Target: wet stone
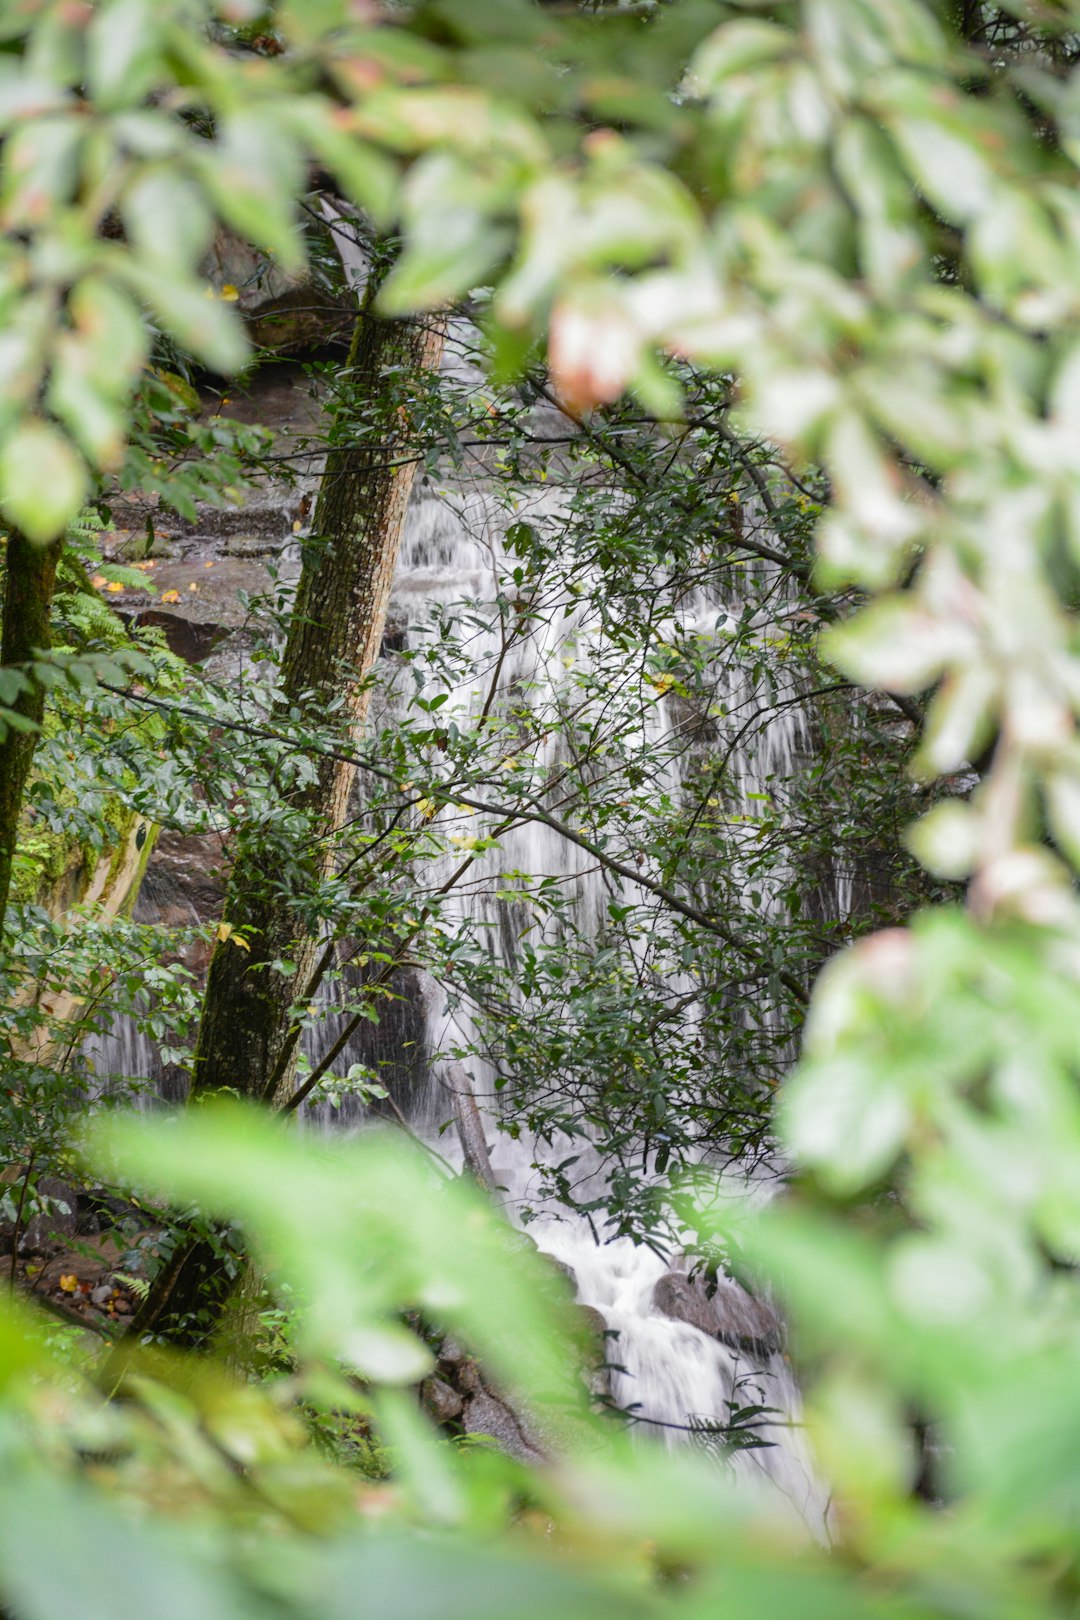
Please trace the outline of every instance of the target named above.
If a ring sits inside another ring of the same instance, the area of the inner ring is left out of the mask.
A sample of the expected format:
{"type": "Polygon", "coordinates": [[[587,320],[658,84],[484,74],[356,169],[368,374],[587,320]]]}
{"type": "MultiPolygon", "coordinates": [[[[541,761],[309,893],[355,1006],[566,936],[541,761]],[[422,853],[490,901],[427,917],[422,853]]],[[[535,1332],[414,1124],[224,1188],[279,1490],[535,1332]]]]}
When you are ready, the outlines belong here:
{"type": "Polygon", "coordinates": [[[20,1238],[19,1248],[22,1253],[37,1252],[48,1246],[55,1237],[69,1237],[75,1233],[78,1192],[67,1183],[54,1177],[41,1177],[37,1183],[37,1193],[40,1200],[47,1201],[47,1207],[35,1214],[26,1222],[20,1238]]]}
{"type": "Polygon", "coordinates": [[[489,1393],[481,1393],[471,1399],[465,1409],[464,1424],[467,1433],[487,1435],[494,1440],[502,1451],[519,1461],[535,1465],[544,1461],[543,1454],[526,1440],[517,1421],[509,1408],[489,1393]]]}
{"type": "Polygon", "coordinates": [[[443,1424],[459,1416],[462,1412],[464,1403],[460,1394],[450,1383],[435,1374],[425,1380],[421,1386],[421,1399],[424,1406],[439,1424],[443,1424]]]}
{"type": "Polygon", "coordinates": [[[711,1294],[702,1278],[691,1278],[681,1272],[671,1270],[655,1283],[652,1298],[653,1309],[672,1319],[685,1323],[733,1348],[767,1357],[782,1348],[783,1330],[781,1320],[768,1304],[755,1298],[730,1278],[719,1277],[711,1294]]]}

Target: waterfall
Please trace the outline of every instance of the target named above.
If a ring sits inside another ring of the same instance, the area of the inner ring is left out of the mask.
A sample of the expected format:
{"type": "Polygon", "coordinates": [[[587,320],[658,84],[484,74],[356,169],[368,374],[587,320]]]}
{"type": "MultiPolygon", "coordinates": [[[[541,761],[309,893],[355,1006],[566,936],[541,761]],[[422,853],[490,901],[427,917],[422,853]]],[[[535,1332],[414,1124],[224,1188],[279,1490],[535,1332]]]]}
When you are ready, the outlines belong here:
{"type": "MultiPolygon", "coordinates": [[[[376,1029],[366,1025],[341,1060],[394,1068],[399,1105],[418,1134],[434,1134],[452,1115],[448,1090],[454,1051],[471,1051],[468,1080],[480,1106],[495,1181],[507,1213],[572,1275],[579,1299],[607,1334],[610,1399],[639,1429],[668,1443],[710,1445],[737,1408],[773,1408],[758,1432],[769,1445],[736,1451],[728,1463],[748,1485],[779,1491],[817,1536],[825,1536],[826,1503],[799,1426],[799,1399],[774,1312],[721,1275],[712,1287],[688,1275],[677,1225],[661,1230],[653,1247],[606,1233],[602,1220],[557,1202],[545,1184],[545,1167],[576,1152],[575,1183],[582,1204],[603,1196],[605,1167],[586,1136],[547,1141],[500,1131],[497,1075],[476,1052],[476,1027],[467,1000],[451,1001],[436,980],[411,969],[400,982],[401,998],[376,1029]]],[[[485,704],[497,714],[508,698],[551,709],[601,655],[597,631],[580,607],[558,618],[540,614],[525,633],[500,644],[496,603],[508,567],[507,528],[526,519],[541,529],[565,519],[566,491],[537,484],[512,512],[497,498],[481,466],[478,477],[445,489],[417,481],[391,601],[388,646],[421,650],[435,634],[432,613],[470,602],[477,619],[467,664],[451,682],[440,716],[469,727],[485,704]]],[[[594,859],[539,821],[521,821],[476,860],[471,881],[451,896],[442,926],[473,930],[512,966],[517,923],[500,874],[516,871],[553,877],[572,895],[573,926],[585,941],[599,937],[611,898],[653,902],[637,884],[602,873],[594,859]]],[[[770,776],[791,777],[809,753],[808,726],[793,683],[753,749],[739,742],[736,720],[727,721],[737,799],[734,810],[746,823],[745,859],[752,857],[754,817],[770,776]]],[[[659,685],[651,705],[637,716],[626,698],[627,724],[658,757],[656,791],[679,797],[685,772],[702,751],[665,742],[680,735],[675,696],[659,685]]],[[[127,1024],[92,1045],[96,1071],[164,1079],[152,1042],[127,1024]]],[[[720,647],[743,605],[698,587],[677,604],[678,627],[720,647]]],[[[753,682],[737,660],[717,660],[719,708],[739,719],[758,702],[753,682]]],[[[390,666],[374,697],[372,727],[402,712],[418,660],[390,666]]],[[[155,855],[135,918],[158,919],[169,909],[170,879],[155,855]]],[[[313,1058],[342,1028],[340,980],[322,991],[325,1018],[307,1050],[313,1058]]],[[[700,1018],[691,975],[673,970],[669,992],[683,1004],[682,1029],[693,1029],[700,1018]]],[[[482,818],[450,806],[431,821],[446,832],[486,830],[482,818]]],[[[555,767],[562,745],[554,725],[529,758],[538,773],[555,767]]],[[[362,1112],[345,1107],[335,1116],[324,1105],[307,1116],[323,1123],[361,1124],[362,1112]]],[[[431,886],[437,886],[461,852],[454,845],[435,864],[431,886]]],[[[764,1197],[764,1181],[746,1166],[746,1197],[764,1197]]],[[[535,927],[533,936],[557,948],[558,932],[550,922],[535,927]]],[[[283,514],[280,548],[288,566],[293,524],[283,514]]],[[[432,677],[430,692],[448,691],[446,671],[432,677]]],[[[780,904],[768,890],[760,902],[766,915],[780,904]]],[[[743,521],[762,523],[764,516],[748,503],[743,521]]],[[[199,540],[201,558],[213,553],[213,536],[199,540]]],[[[450,1139],[444,1132],[436,1140],[444,1156],[450,1139]]],[[[783,597],[769,611],[782,620],[783,597]]]]}
{"type": "MultiPolygon", "coordinates": [[[[671,1444],[708,1444],[711,1426],[724,1426],[737,1408],[772,1408],[755,1432],[766,1444],[735,1452],[729,1463],[749,1488],[760,1484],[780,1493],[817,1536],[825,1536],[826,1500],[799,1427],[800,1402],[775,1314],[729,1279],[719,1278],[714,1295],[687,1275],[677,1229],[668,1229],[668,1253],[604,1233],[602,1221],[561,1204],[544,1191],[543,1164],[576,1152],[575,1190],[582,1205],[603,1194],[604,1166],[587,1141],[558,1136],[548,1143],[498,1130],[499,1106],[491,1067],[472,1057],[468,1082],[486,1114],[491,1168],[501,1201],[512,1219],[528,1216],[527,1232],[571,1275],[579,1298],[607,1334],[611,1399],[642,1431],[671,1444]]],[[[428,492],[416,501],[402,551],[395,600],[411,645],[422,644],[433,599],[444,606],[467,599],[491,609],[508,561],[503,548],[507,514],[484,493],[428,492]]],[[[522,822],[476,862],[476,882],[451,901],[451,911],[505,952],[508,947],[502,873],[515,870],[556,876],[574,891],[574,920],[585,936],[597,936],[610,894],[610,882],[591,859],[548,826],[522,822]]],[[[578,613],[556,625],[544,620],[506,654],[492,629],[474,636],[472,668],[439,712],[468,726],[489,698],[479,672],[498,668],[501,689],[530,692],[540,705],[593,654],[594,630],[578,613]]],[[[431,980],[424,985],[428,1050],[436,1056],[416,1119],[429,1130],[450,1114],[446,1093],[455,1083],[453,1069],[438,1053],[475,1044],[467,1003],[448,1008],[446,994],[431,980]]],[[[736,766],[741,812],[749,818],[771,773],[791,774],[807,745],[805,716],[790,702],[769,728],[754,760],[744,751],[736,766]]],[[[727,605],[698,591],[682,609],[687,623],[703,636],[725,621],[727,605]]],[[[671,699],[661,693],[643,723],[642,744],[672,733],[671,699]]],[[[540,491],[528,514],[537,525],[561,518],[561,495],[540,491]]],[[[742,670],[727,671],[729,707],[745,707],[749,688],[742,670]]],[[[539,765],[552,768],[561,744],[554,730],[540,749],[539,765]]],[[[665,766],[671,792],[680,791],[677,765],[665,766]]],[[[672,993],[688,998],[694,986],[685,974],[672,993]]],[[[454,863],[448,855],[432,877],[436,885],[454,863]]],[[[747,1181],[746,1196],[762,1196],[765,1183],[747,1181]]],[[[438,819],[458,825],[453,808],[438,819]]],[[[634,885],[622,883],[619,897],[629,898],[634,885]]]]}

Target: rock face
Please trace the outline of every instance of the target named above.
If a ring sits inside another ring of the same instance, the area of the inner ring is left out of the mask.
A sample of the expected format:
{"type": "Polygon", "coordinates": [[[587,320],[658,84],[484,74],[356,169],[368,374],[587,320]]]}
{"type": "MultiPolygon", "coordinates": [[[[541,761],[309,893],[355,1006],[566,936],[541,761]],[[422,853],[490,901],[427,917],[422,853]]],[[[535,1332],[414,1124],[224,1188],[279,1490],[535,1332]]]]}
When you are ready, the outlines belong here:
{"type": "Polygon", "coordinates": [[[608,1364],[609,1346],[607,1319],[598,1308],[586,1305],[578,1305],[577,1309],[586,1334],[586,1351],[584,1365],[586,1387],[594,1400],[604,1405],[610,1402],[613,1396],[610,1368],[608,1364]]]}
{"type": "Polygon", "coordinates": [[[464,1403],[461,1396],[451,1383],[437,1375],[433,1375],[424,1381],[421,1387],[421,1401],[438,1424],[446,1424],[462,1414],[464,1403]]]}
{"type": "Polygon", "coordinates": [[[495,1440],[501,1450],[518,1461],[535,1465],[545,1461],[544,1453],[538,1446],[531,1443],[526,1431],[526,1426],[504,1401],[486,1392],[480,1392],[472,1397],[465,1408],[463,1423],[466,1432],[488,1436],[495,1440]]]}
{"type": "Polygon", "coordinates": [[[238,652],[243,649],[252,614],[247,599],[261,597],[294,580],[300,571],[298,534],[311,512],[323,455],[316,439],[323,427],[322,408],[302,367],[288,362],[263,369],[247,392],[239,388],[224,401],[208,393],[203,406],[207,417],[221,413],[242,423],[269,428],[287,477],[256,483],[231,507],[200,504],[193,519],[184,519],[137,494],[113,503],[114,534],[110,541],[112,558],[137,565],[147,578],[145,591],[129,585],[112,604],[131,624],[160,626],[172,651],[191,663],[213,662],[215,670],[235,672],[238,652]]]}
{"type": "Polygon", "coordinates": [[[653,1307],[662,1314],[695,1327],[729,1346],[757,1356],[768,1356],[780,1350],[783,1342],[783,1328],[780,1319],[769,1305],[751,1295],[737,1283],[725,1277],[717,1278],[713,1293],[702,1277],[692,1278],[681,1272],[671,1270],[655,1283],[652,1299],[653,1307]]]}
{"type": "Polygon", "coordinates": [[[55,1238],[69,1238],[75,1234],[78,1193],[74,1187],[58,1178],[45,1176],[37,1181],[38,1200],[47,1201],[47,1207],[32,1216],[26,1224],[20,1236],[19,1248],[21,1253],[38,1253],[49,1247],[55,1238]]]}
{"type": "MultiPolygon", "coordinates": [[[[173,927],[209,922],[220,916],[224,895],[224,852],[220,834],[212,833],[190,835],[165,828],[159,836],[152,860],[148,866],[134,911],[135,921],[160,923],[173,927]]],[[[209,948],[199,943],[196,953],[183,953],[184,964],[196,972],[202,971],[209,948]]]]}
{"type": "MultiPolygon", "coordinates": [[[[288,274],[261,252],[224,229],[218,229],[202,269],[218,290],[229,289],[256,345],[280,355],[294,354],[335,339],[347,342],[355,309],[355,297],[334,295],[310,273],[288,274]]],[[[308,218],[317,219],[318,199],[312,196],[308,218]]],[[[329,228],[317,225],[316,230],[329,242],[329,228]]]]}
{"type": "MultiPolygon", "coordinates": [[[[454,1431],[488,1436],[510,1457],[532,1464],[548,1461],[581,1425],[573,1413],[553,1414],[549,1420],[524,1410],[519,1401],[494,1386],[474,1357],[452,1335],[442,1339],[438,1349],[438,1370],[420,1386],[420,1402],[438,1424],[451,1424],[454,1431]]],[[[582,1348],[581,1369],[583,1384],[596,1400],[603,1402],[610,1398],[610,1379],[607,1367],[607,1321],[596,1308],[579,1306],[582,1348]]]]}

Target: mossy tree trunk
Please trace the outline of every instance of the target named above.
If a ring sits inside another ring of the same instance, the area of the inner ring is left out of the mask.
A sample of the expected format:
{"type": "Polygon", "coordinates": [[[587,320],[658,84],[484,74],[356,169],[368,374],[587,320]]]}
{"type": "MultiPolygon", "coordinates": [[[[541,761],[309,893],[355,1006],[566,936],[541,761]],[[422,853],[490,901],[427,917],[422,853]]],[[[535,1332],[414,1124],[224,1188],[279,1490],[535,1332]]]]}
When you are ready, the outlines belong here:
{"type": "MultiPolygon", "coordinates": [[[[288,845],[269,848],[257,835],[245,838],[233,872],[224,918],[233,933],[217,945],[211,963],[195,1055],[193,1095],[227,1089],[274,1106],[285,1101],[292,1090],[295,1062],[283,1060],[292,1027],[292,1007],[310,978],[319,947],[318,937],[303,915],[303,902],[333,868],[336,835],[345,820],[354,767],[320,757],[314,782],[289,796],[294,816],[283,823],[288,845]],[[291,973],[273,969],[275,961],[294,964],[291,973]]],[[[369,676],[380,649],[390,591],[416,466],[402,440],[402,423],[388,424],[385,407],[374,414],[387,427],[368,443],[335,445],[328,456],[287,640],[282,673],[285,706],[325,728],[329,712],[339,716],[341,741],[348,747],[362,732],[370,694],[369,676]]],[[[437,364],[444,336],[442,324],[375,317],[369,305],[360,315],[347,364],[348,391],[355,398],[385,401],[388,377],[396,395],[404,378],[437,364]]]]}
{"type": "MultiPolygon", "coordinates": [[[[2,627],[0,634],[0,667],[25,666],[37,652],[48,649],[50,642],[49,620],[62,542],[44,546],[34,545],[15,529],[11,531],[5,548],[2,627]]],[[[2,939],[5,913],[10,893],[20,814],[45,708],[45,688],[35,682],[8,706],[29,725],[25,730],[9,725],[0,746],[0,935],[2,939]]]]}
{"type": "MultiPolygon", "coordinates": [[[[369,677],[381,646],[389,596],[417,463],[408,443],[407,380],[437,367],[445,336],[444,318],[390,320],[374,314],[374,284],[361,309],[342,381],[347,400],[366,402],[370,432],[358,442],[333,433],[282,662],[283,704],[325,728],[329,713],[339,717],[341,743],[353,746],[364,726],[370,693],[369,677]]],[[[307,902],[334,868],[336,837],[346,818],[355,768],[320,756],[314,780],[291,793],[272,837],[253,827],[243,831],[230,882],[223,929],[211,961],[195,1051],[192,1101],[225,1091],[274,1107],[286,1103],[294,1087],[297,1009],[323,946],[307,902]]],[[[135,1320],[134,1329],[199,1343],[217,1322],[229,1288],[222,1265],[201,1242],[176,1255],[135,1320]]]]}

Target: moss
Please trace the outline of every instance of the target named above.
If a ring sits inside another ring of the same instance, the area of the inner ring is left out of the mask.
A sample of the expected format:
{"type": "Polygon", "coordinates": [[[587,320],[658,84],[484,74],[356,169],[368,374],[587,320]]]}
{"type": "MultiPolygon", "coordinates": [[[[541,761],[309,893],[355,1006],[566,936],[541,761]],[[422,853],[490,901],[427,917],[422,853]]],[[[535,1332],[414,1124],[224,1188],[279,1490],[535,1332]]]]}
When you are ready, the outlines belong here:
{"type": "Polygon", "coordinates": [[[46,904],[52,894],[67,886],[65,880],[86,863],[88,853],[78,841],[69,835],[48,830],[36,831],[24,815],[23,820],[24,831],[20,832],[13,865],[11,898],[17,905],[34,902],[46,904]]]}
{"type": "Polygon", "coordinates": [[[161,830],[157,824],[146,823],[147,834],[141,849],[138,865],[127,894],[120,909],[123,916],[130,917],[134,909],[147,867],[161,830]]]}

